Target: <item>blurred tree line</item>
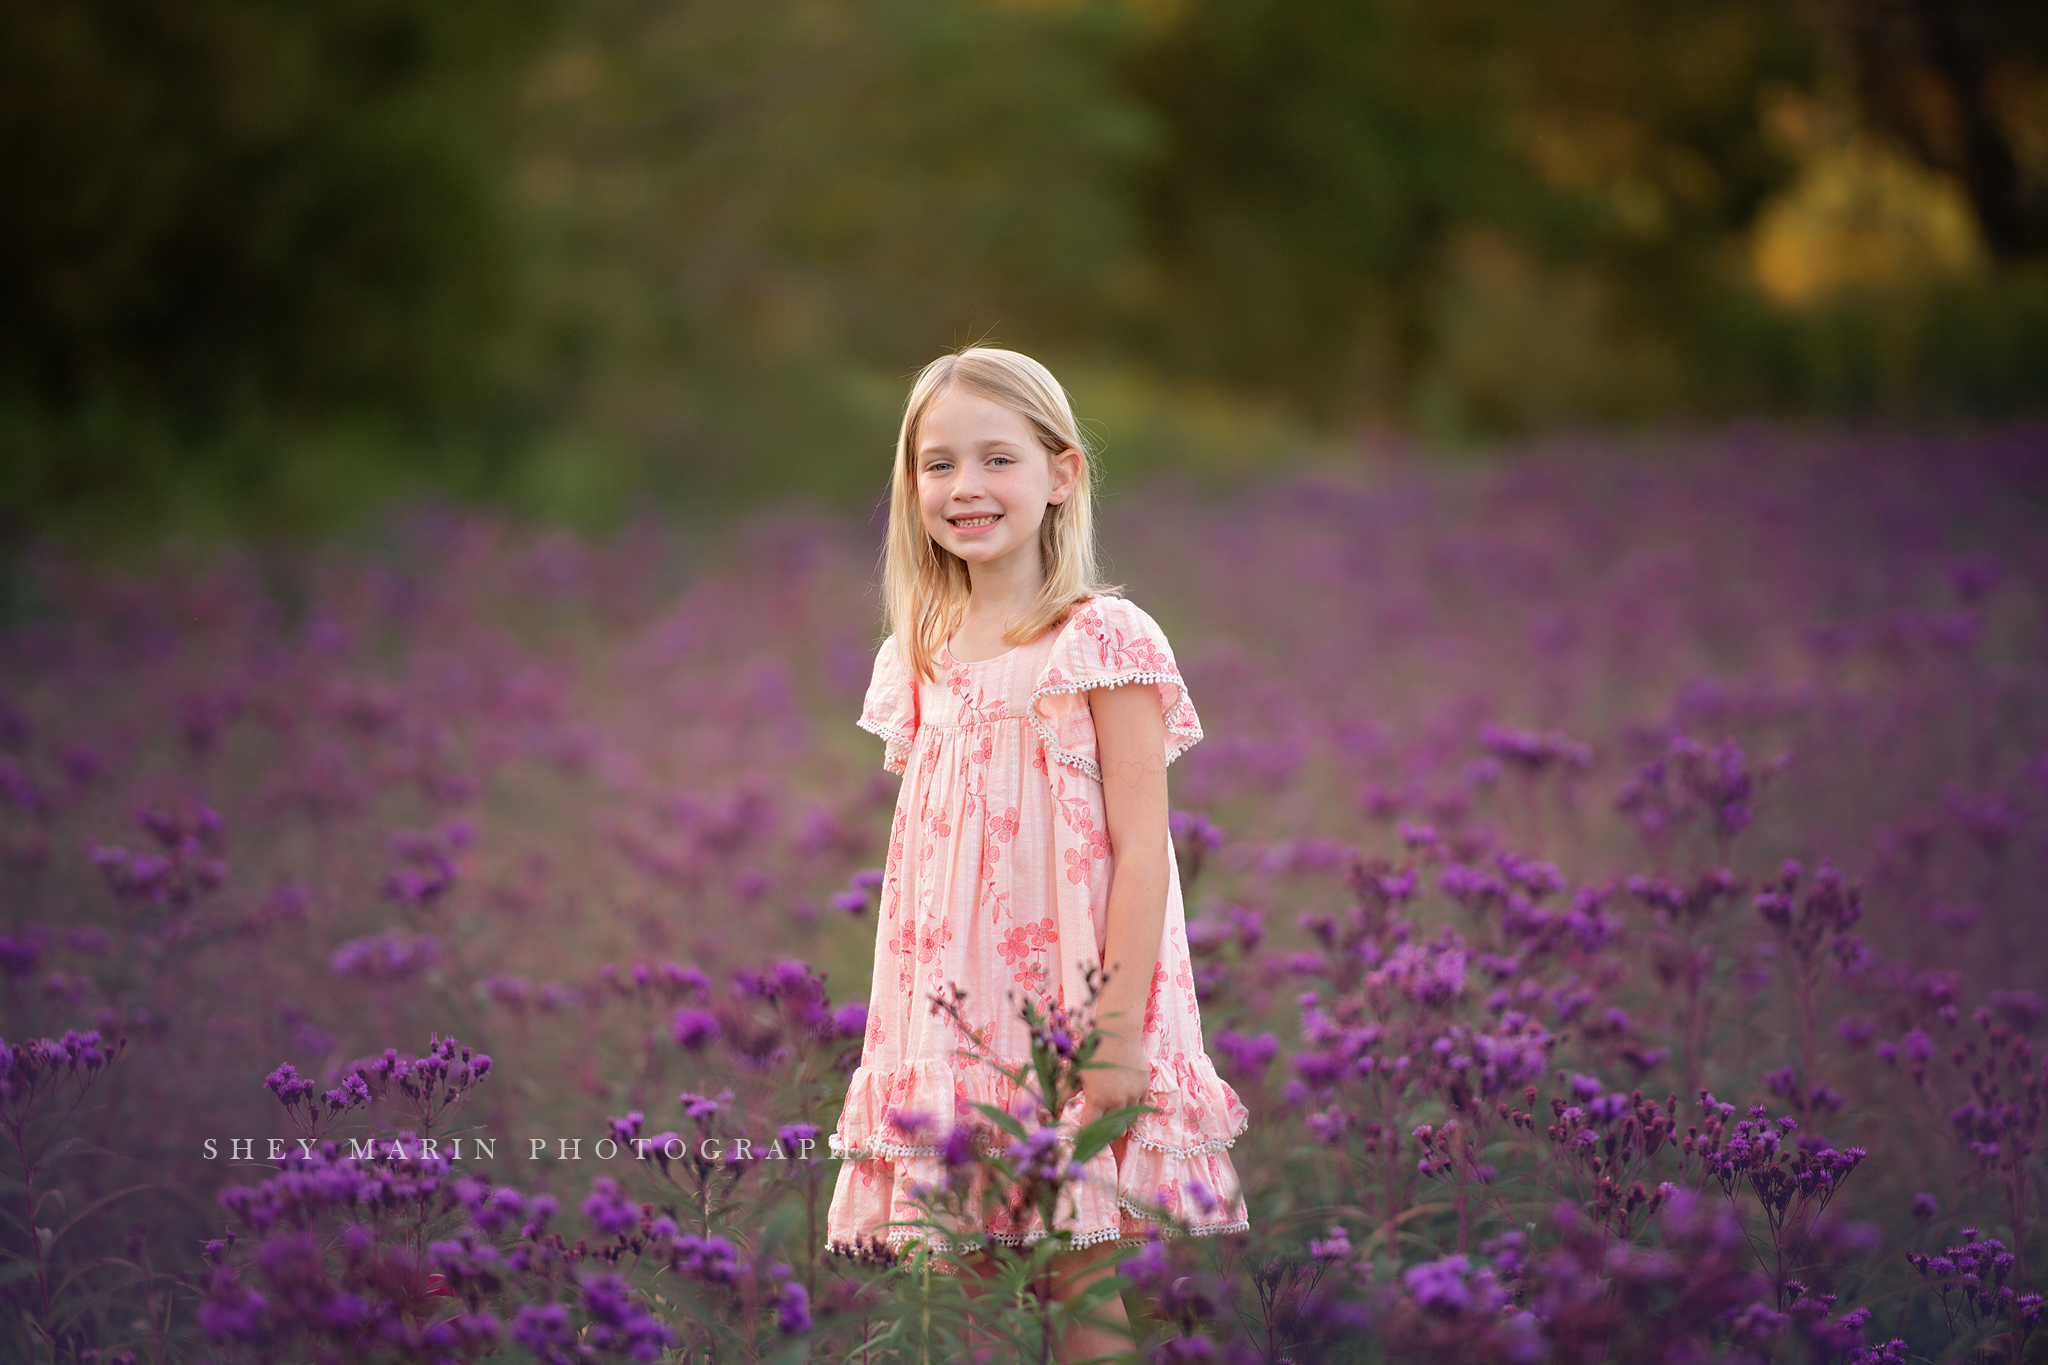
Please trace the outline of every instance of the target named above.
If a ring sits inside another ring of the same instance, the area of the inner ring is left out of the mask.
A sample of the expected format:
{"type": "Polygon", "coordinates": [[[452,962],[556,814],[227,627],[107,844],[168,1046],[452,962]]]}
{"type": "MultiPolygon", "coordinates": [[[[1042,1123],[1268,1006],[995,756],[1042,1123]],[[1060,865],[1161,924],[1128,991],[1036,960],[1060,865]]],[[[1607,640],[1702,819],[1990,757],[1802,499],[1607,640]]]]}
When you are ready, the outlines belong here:
{"type": "Polygon", "coordinates": [[[834,500],[875,490],[907,375],[937,351],[987,336],[1046,357],[1107,426],[1120,463],[1229,461],[1305,434],[1387,426],[1467,442],[1570,422],[1633,423],[1751,411],[1925,421],[1997,417],[2041,405],[2048,337],[2048,8],[1986,0],[1129,0],[301,0],[0,0],[0,143],[11,205],[0,223],[0,509],[18,525],[313,527],[416,480],[560,515],[599,517],[642,495],[713,502],[773,489],[834,500]]]}

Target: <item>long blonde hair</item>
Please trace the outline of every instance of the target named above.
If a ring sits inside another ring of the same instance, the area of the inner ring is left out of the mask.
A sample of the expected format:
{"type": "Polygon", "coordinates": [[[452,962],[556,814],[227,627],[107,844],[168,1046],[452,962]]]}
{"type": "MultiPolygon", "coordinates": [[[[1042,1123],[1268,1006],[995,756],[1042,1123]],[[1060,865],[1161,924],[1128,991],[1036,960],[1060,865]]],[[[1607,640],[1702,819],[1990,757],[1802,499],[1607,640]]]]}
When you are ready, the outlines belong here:
{"type": "Polygon", "coordinates": [[[1024,645],[1063,620],[1074,604],[1113,589],[1101,582],[1093,531],[1091,491],[1096,477],[1095,457],[1074,416],[1066,393],[1044,365],[1018,352],[988,347],[973,347],[937,358],[920,371],[906,402],[895,457],[883,579],[886,628],[895,635],[911,677],[937,677],[937,654],[964,615],[971,586],[966,562],[934,541],[924,527],[918,499],[916,453],[922,421],[937,399],[955,387],[1013,410],[1028,420],[1050,458],[1071,447],[1080,452],[1082,471],[1067,499],[1048,506],[1039,533],[1045,580],[1035,604],[1002,637],[1008,645],[1024,645]]]}

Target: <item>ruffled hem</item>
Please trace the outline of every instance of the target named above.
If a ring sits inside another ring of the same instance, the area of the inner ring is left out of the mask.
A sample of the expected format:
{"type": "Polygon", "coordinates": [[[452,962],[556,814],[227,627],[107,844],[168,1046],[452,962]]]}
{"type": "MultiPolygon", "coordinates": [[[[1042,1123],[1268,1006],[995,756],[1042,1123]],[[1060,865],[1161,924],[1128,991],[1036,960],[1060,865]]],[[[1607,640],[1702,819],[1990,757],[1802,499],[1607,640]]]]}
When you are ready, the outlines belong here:
{"type": "Polygon", "coordinates": [[[864,701],[858,726],[884,739],[886,747],[884,765],[887,770],[900,775],[905,772],[919,723],[915,688],[906,675],[896,639],[892,634],[877,652],[871,680],[864,701]]]}
{"type": "MultiPolygon", "coordinates": [[[[1033,1245],[1047,1234],[1041,1229],[1023,1235],[1001,1232],[985,1232],[972,1239],[954,1240],[943,1236],[931,1235],[923,1228],[890,1228],[886,1238],[878,1239],[895,1255],[903,1255],[912,1244],[922,1244],[934,1252],[970,1252],[979,1248],[984,1237],[1012,1247],[1033,1245]]],[[[1143,1246],[1153,1239],[1151,1233],[1128,1234],[1118,1228],[1077,1235],[1073,1238],[1072,1247],[1079,1249],[1113,1239],[1121,1246],[1143,1246]]],[[[1211,1236],[1250,1231],[1248,1219],[1190,1226],[1186,1231],[1187,1236],[1211,1236]]],[[[827,1240],[823,1249],[831,1255],[860,1256],[863,1249],[861,1244],[827,1240]]],[[[1159,1237],[1168,1240],[1182,1237],[1182,1230],[1169,1225],[1157,1225],[1159,1237]]],[[[1122,1204],[1125,1212],[1137,1212],[1127,1204],[1122,1204]]]]}
{"type": "MultiPolygon", "coordinates": [[[[915,1241],[939,1251],[968,1250],[984,1237],[1013,1246],[1030,1245],[1047,1235],[1038,1210],[992,1210],[986,1227],[972,1226],[981,1214],[969,1212],[964,1227],[917,1225],[916,1189],[943,1186],[948,1177],[940,1146],[960,1122],[974,1125],[976,1148],[985,1155],[1002,1154],[1011,1140],[971,1106],[982,1102],[1008,1110],[1020,1088],[986,1066],[963,1070],[944,1060],[922,1058],[887,1070],[861,1067],[850,1080],[847,1104],[829,1142],[833,1156],[843,1161],[828,1223],[828,1250],[854,1255],[863,1236],[882,1241],[894,1252],[915,1241]]],[[[1055,1220],[1080,1248],[1115,1239],[1129,1244],[1159,1234],[1216,1235],[1250,1229],[1242,1193],[1228,1150],[1249,1124],[1249,1113],[1203,1054],[1153,1060],[1145,1101],[1161,1112],[1144,1115],[1129,1133],[1121,1165],[1109,1146],[1088,1159],[1082,1178],[1066,1187],[1055,1220]]],[[[1078,1128],[1082,1099],[1077,1096],[1058,1124],[1069,1142],[1078,1128]]],[[[986,1176],[974,1171],[965,1209],[980,1211],[986,1176]]]]}
{"type": "Polygon", "coordinates": [[[1203,737],[1198,715],[1163,632],[1152,618],[1130,601],[1110,593],[1078,603],[1060,629],[1043,670],[1034,683],[1026,710],[1045,747],[1047,759],[1102,781],[1092,714],[1080,694],[1132,684],[1156,687],[1166,728],[1164,759],[1168,765],[1203,737]]]}
{"type": "MultiPolygon", "coordinates": [[[[1008,1141],[973,1106],[984,1103],[1008,1112],[1020,1097],[1019,1087],[989,1064],[915,1058],[888,1070],[864,1065],[852,1073],[843,1110],[828,1145],[841,1159],[939,1155],[956,1123],[969,1122],[980,1130],[983,1151],[999,1151],[1008,1141]],[[922,1116],[923,1124],[900,1122],[922,1116]]],[[[1142,1115],[1129,1132],[1129,1146],[1164,1156],[1182,1158],[1226,1151],[1249,1124],[1249,1113],[1231,1086],[1219,1076],[1207,1054],[1199,1052],[1149,1060],[1144,1102],[1156,1111],[1142,1115]]],[[[998,1064],[1015,1071],[1026,1062],[1004,1060],[998,1064]]],[[[1070,1112],[1078,1113],[1078,1096],[1070,1112]]]]}
{"type": "MultiPolygon", "coordinates": [[[[884,1240],[891,1251],[898,1255],[903,1255],[912,1244],[921,1244],[934,1252],[970,1252],[979,1248],[985,1238],[1013,1247],[1033,1245],[1048,1235],[1042,1228],[1021,1234],[997,1231],[985,1231],[974,1236],[955,1240],[920,1227],[893,1227],[887,1229],[884,1240]]],[[[1071,1245],[1075,1250],[1114,1239],[1134,1244],[1142,1244],[1147,1237],[1123,1237],[1119,1228],[1106,1228],[1073,1236],[1071,1245]]],[[[828,1253],[840,1255],[858,1255],[859,1246],[829,1240],[824,1246],[828,1253]]]]}
{"type": "Polygon", "coordinates": [[[884,769],[899,776],[905,773],[912,746],[914,742],[914,736],[863,716],[856,723],[858,727],[883,739],[885,743],[884,769]]]}
{"type": "Polygon", "coordinates": [[[1030,697],[1030,719],[1044,742],[1048,759],[1072,768],[1099,782],[1103,778],[1098,760],[1060,746],[1056,727],[1040,708],[1041,699],[1133,684],[1170,686],[1176,690],[1170,704],[1162,694],[1162,709],[1168,734],[1163,762],[1168,766],[1204,736],[1199,722],[1183,723],[1177,719],[1187,704],[1187,689],[1179,675],[1136,669],[1097,679],[1075,679],[1037,687],[1030,697]]]}
{"type": "MultiPolygon", "coordinates": [[[[1227,1155],[1218,1152],[1175,1158],[1131,1145],[1120,1168],[1113,1151],[1105,1148],[1085,1164],[1081,1178],[1063,1187],[1055,1220],[1077,1250],[1109,1241],[1138,1245],[1151,1237],[1212,1236],[1250,1230],[1241,1188],[1227,1155]],[[1150,1198],[1136,1196],[1147,1183],[1154,1187],[1150,1198]]],[[[1034,1245],[1048,1235],[1039,1210],[987,1205],[988,1172],[974,1168],[959,1208],[920,1209],[917,1202],[919,1189],[943,1187],[949,1175],[940,1157],[909,1156],[846,1162],[841,1168],[828,1217],[826,1249],[838,1255],[858,1255],[864,1240],[900,1257],[915,1242],[937,1252],[970,1252],[989,1240],[1013,1247],[1034,1245]]]]}

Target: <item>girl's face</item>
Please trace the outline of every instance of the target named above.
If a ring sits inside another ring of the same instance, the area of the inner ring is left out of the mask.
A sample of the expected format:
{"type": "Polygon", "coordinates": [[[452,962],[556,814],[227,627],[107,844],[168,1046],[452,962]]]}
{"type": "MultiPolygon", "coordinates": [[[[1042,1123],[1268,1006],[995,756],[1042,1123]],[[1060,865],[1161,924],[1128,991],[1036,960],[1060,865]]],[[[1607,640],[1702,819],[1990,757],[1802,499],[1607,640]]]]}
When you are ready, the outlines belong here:
{"type": "Polygon", "coordinates": [[[920,510],[924,527],[933,540],[971,565],[999,572],[1028,565],[1040,572],[1039,533],[1048,506],[1062,502],[1072,493],[1081,472],[1081,452],[1071,448],[1049,456],[1029,420],[1011,408],[954,387],[937,398],[922,419],[915,456],[920,510]]]}

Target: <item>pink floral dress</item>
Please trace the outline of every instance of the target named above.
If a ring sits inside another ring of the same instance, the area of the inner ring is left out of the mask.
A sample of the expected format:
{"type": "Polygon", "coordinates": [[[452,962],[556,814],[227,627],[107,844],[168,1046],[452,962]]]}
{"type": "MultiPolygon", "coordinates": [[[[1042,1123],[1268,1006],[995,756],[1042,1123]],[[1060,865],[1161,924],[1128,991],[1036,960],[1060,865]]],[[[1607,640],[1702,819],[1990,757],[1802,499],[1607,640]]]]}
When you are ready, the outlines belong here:
{"type": "MultiPolygon", "coordinates": [[[[990,1055],[1014,1069],[1030,1056],[1021,1000],[1078,1008],[1087,1001],[1086,970],[1102,958],[1113,869],[1088,690],[1127,684],[1155,687],[1167,725],[1167,762],[1202,738],[1199,723],[1163,633],[1147,614],[1121,597],[1100,596],[1078,606],[1061,627],[993,659],[964,665],[943,651],[940,678],[912,685],[893,637],[880,650],[859,724],[886,741],[885,767],[905,775],[895,813],[882,889],[867,1035],[830,1148],[842,1162],[829,1214],[827,1246],[843,1251],[880,1238],[896,1249],[930,1231],[887,1223],[920,1219],[912,1187],[945,1181],[940,1145],[958,1122],[987,1127],[974,1102],[1010,1109],[1017,1088],[986,1063],[990,1055]],[[989,1044],[985,1049],[929,1001],[951,981],[967,993],[962,1013],[989,1044]]],[[[1162,1208],[1204,1235],[1249,1229],[1244,1200],[1227,1150],[1248,1125],[1249,1113],[1205,1053],[1176,865],[1170,853],[1166,913],[1143,1024],[1150,1113],[1133,1128],[1120,1167],[1111,1147],[1094,1156],[1055,1214],[1077,1245],[1144,1237],[1162,1208]]],[[[1044,1236],[1038,1211],[994,1212],[987,1232],[1012,1246],[1044,1236]]],[[[1069,1137],[1079,1127],[1079,1098],[1060,1120],[1069,1137]]],[[[955,1249],[948,1238],[933,1236],[933,1250],[955,1249]]]]}

